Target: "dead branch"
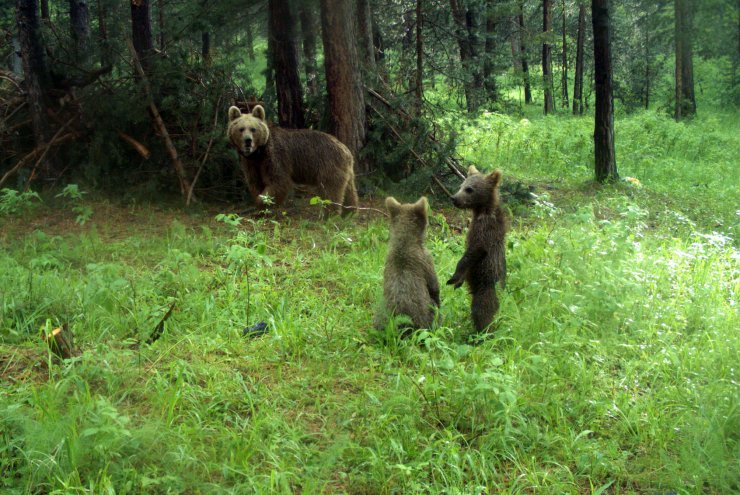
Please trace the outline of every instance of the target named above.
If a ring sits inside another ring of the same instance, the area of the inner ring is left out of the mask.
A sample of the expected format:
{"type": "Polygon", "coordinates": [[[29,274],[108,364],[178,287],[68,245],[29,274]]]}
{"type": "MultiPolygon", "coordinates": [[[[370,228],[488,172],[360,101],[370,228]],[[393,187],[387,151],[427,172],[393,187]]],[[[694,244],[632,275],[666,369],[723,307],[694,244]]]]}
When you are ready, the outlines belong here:
{"type": "MultiPolygon", "coordinates": [[[[187,194],[186,201],[186,206],[189,206],[192,198],[192,194],[196,183],[203,168],[206,162],[211,148],[214,140],[213,135],[209,140],[206,150],[200,165],[194,177],[187,194]]],[[[213,127],[214,129],[218,124],[218,117],[220,106],[221,100],[221,96],[219,96],[216,106],[216,111],[214,116],[214,120],[213,127]]]]}
{"type": "Polygon", "coordinates": [[[129,144],[141,155],[143,159],[148,159],[151,154],[147,147],[129,135],[120,131],[119,130],[118,136],[123,140],[129,144]]]}

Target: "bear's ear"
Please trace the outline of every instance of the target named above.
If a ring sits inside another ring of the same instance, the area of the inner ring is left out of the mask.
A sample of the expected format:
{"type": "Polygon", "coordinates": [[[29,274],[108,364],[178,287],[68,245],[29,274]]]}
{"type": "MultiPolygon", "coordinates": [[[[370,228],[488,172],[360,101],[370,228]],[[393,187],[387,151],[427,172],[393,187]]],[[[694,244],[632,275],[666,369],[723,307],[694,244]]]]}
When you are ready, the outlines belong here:
{"type": "Polygon", "coordinates": [[[401,204],[393,197],[386,197],[385,204],[386,208],[390,214],[391,218],[395,217],[399,212],[401,208],[401,204]]]}
{"type": "Polygon", "coordinates": [[[486,179],[491,186],[493,188],[494,188],[498,187],[500,183],[502,178],[502,174],[500,170],[495,170],[486,176],[486,179]]]}
{"type": "Polygon", "coordinates": [[[428,209],[428,202],[426,197],[423,196],[413,204],[414,211],[421,216],[426,217],[428,209]]]}
{"type": "Polygon", "coordinates": [[[260,105],[256,105],[251,112],[254,117],[260,120],[264,121],[266,116],[264,108],[260,105]]]}
{"type": "Polygon", "coordinates": [[[469,166],[467,173],[469,175],[467,176],[479,174],[480,173],[474,165],[469,166]]]}
{"type": "Polygon", "coordinates": [[[241,111],[238,107],[234,106],[229,107],[228,115],[229,121],[232,121],[238,119],[241,115],[241,111]]]}

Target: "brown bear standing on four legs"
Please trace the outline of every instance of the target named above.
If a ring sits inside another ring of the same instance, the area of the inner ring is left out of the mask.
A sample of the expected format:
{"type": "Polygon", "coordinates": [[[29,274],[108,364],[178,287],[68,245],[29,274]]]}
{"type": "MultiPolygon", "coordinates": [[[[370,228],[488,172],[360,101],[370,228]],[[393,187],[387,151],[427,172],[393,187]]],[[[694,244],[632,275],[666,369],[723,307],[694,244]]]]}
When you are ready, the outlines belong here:
{"type": "Polygon", "coordinates": [[[495,286],[498,281],[504,287],[506,275],[505,246],[505,236],[507,228],[507,221],[504,213],[499,204],[499,194],[498,189],[502,175],[500,171],[496,170],[487,175],[480,174],[476,168],[471,166],[468,171],[468,176],[451,200],[457,208],[473,210],[473,218],[467,236],[465,252],[458,263],[454,275],[446,282],[457,288],[467,281],[472,298],[471,312],[476,331],[480,332],[488,327],[499,307],[495,286]]]}
{"type": "Polygon", "coordinates": [[[342,212],[346,213],[357,207],[358,201],[354,175],[354,159],[349,149],[334,136],[310,129],[285,129],[268,125],[265,119],[265,109],[258,104],[251,113],[243,114],[237,106],[230,107],[228,114],[229,122],[227,136],[240,155],[240,164],[250,192],[259,208],[265,206],[260,196],[267,195],[273,198],[277,207],[281,207],[295,184],[315,186],[318,195],[335,203],[343,205],[342,212]]]}
{"type": "Polygon", "coordinates": [[[384,270],[384,308],[376,313],[374,320],[374,328],[383,328],[387,323],[389,315],[407,315],[412,321],[414,328],[430,328],[434,320],[435,314],[440,305],[439,286],[432,257],[423,244],[428,221],[427,216],[428,204],[426,198],[422,197],[415,204],[401,204],[392,197],[388,197],[385,203],[390,216],[390,242],[384,270]]]}

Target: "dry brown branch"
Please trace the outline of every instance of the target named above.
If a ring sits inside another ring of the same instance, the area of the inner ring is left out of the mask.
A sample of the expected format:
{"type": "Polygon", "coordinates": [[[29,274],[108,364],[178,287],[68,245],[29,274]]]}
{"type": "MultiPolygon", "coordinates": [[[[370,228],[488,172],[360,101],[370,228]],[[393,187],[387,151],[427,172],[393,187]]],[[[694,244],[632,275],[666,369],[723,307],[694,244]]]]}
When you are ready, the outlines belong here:
{"type": "MultiPolygon", "coordinates": [[[[186,206],[189,206],[192,198],[192,194],[196,183],[203,168],[206,162],[211,148],[214,140],[213,135],[209,140],[206,150],[200,165],[194,177],[187,194],[186,201],[186,206]]],[[[216,111],[214,115],[213,129],[218,125],[218,117],[220,106],[221,100],[221,96],[219,96],[216,106],[216,111]]]]}
{"type": "Polygon", "coordinates": [[[147,147],[129,135],[120,131],[119,130],[118,136],[123,140],[132,146],[144,159],[148,159],[151,154],[147,147]]]}

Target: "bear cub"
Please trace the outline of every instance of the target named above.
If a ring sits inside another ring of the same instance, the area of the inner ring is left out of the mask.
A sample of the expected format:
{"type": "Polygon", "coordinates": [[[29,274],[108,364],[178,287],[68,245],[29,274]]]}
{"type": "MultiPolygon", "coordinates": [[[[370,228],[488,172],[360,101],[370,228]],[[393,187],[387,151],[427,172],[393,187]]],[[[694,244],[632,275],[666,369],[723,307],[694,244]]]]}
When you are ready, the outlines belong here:
{"type": "Polygon", "coordinates": [[[507,228],[506,216],[499,204],[499,187],[502,176],[500,171],[496,170],[487,175],[480,174],[475,167],[471,166],[468,171],[468,176],[452,199],[454,207],[473,210],[473,218],[467,235],[465,252],[458,263],[454,274],[446,283],[458,288],[466,281],[472,297],[471,312],[476,331],[480,332],[488,327],[499,307],[495,286],[498,281],[504,287],[506,275],[505,246],[505,236],[507,228]]]}
{"type": "Polygon", "coordinates": [[[410,318],[415,328],[430,328],[440,305],[439,285],[432,257],[423,244],[428,221],[427,215],[428,205],[427,199],[423,196],[414,204],[401,204],[391,196],[384,201],[390,216],[390,242],[384,270],[384,309],[375,313],[374,324],[375,328],[380,329],[386,325],[389,317],[393,315],[405,315],[410,318]]]}
{"type": "Polygon", "coordinates": [[[268,125],[265,119],[265,109],[257,104],[250,113],[244,115],[236,105],[229,108],[227,137],[240,154],[240,164],[246,182],[252,196],[260,209],[264,208],[263,195],[271,195],[278,207],[281,207],[295,184],[314,186],[319,196],[346,207],[338,209],[344,214],[349,212],[357,206],[358,202],[354,173],[354,158],[349,149],[334,136],[310,129],[285,129],[268,125]]]}

